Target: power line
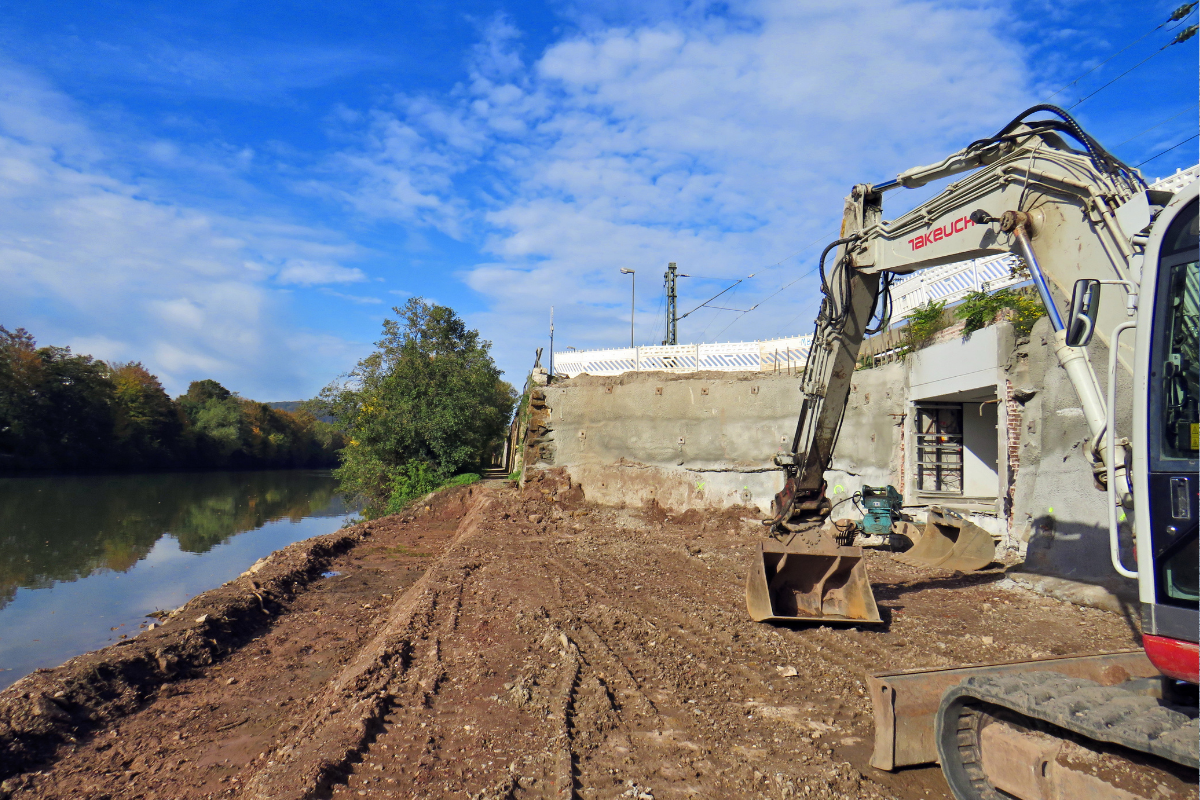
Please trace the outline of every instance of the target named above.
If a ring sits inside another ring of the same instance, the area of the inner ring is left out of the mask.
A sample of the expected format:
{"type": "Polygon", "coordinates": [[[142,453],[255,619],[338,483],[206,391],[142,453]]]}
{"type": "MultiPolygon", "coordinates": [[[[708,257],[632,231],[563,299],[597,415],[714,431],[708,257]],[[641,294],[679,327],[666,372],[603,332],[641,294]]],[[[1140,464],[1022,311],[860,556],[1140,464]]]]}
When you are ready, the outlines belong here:
{"type": "Polygon", "coordinates": [[[1095,71],[1160,29],[1169,22],[1181,20],[1190,14],[1197,4],[1193,2],[1179,6],[1168,19],[1095,66],[1047,97],[1044,102],[1048,102],[1052,98],[1074,85],[1095,71]]]}
{"type": "Polygon", "coordinates": [[[1163,120],[1116,145],[1112,149],[1118,148],[1166,123],[1191,110],[1196,108],[1198,104],[1193,104],[1190,106],[1180,111],[1168,118],[1163,120]]]}
{"type": "Polygon", "coordinates": [[[1133,71],[1154,58],[1172,45],[1184,42],[1196,34],[1197,26],[1191,26],[1182,32],[1173,40],[1165,45],[1157,51],[1105,84],[1068,107],[1069,110],[1073,109],[1084,102],[1110,86],[1133,71]]]}
{"type": "Polygon", "coordinates": [[[1200,134],[1195,134],[1182,141],[1139,163],[1133,166],[1136,168],[1148,163],[1194,139],[1200,138],[1200,134]]]}
{"type": "MultiPolygon", "coordinates": [[[[743,316],[748,313],[759,308],[762,305],[794,284],[816,272],[817,266],[813,268],[781,287],[758,303],[740,314],[720,331],[715,338],[719,338],[721,334],[739,320],[743,316]]],[[[823,240],[823,238],[817,241],[823,240]]]]}
{"type": "Polygon", "coordinates": [[[707,306],[709,302],[724,294],[743,282],[743,281],[754,277],[753,273],[744,279],[740,279],[731,285],[722,290],[715,295],[679,317],[677,318],[681,320],[698,310],[707,306]]]}
{"type": "MultiPolygon", "coordinates": [[[[718,338],[735,323],[748,313],[757,309],[774,297],[801,280],[813,274],[817,269],[816,265],[809,270],[791,281],[785,284],[772,293],[737,316],[717,334],[714,338],[718,338]]],[[[819,243],[827,239],[827,235],[822,235],[788,258],[793,257],[819,243]]]]}
{"type": "MultiPolygon", "coordinates": [[[[802,253],[806,251],[815,245],[825,240],[826,236],[822,235],[795,252],[773,264],[761,267],[754,273],[741,280],[746,280],[755,276],[760,272],[774,268],[802,253]]],[[[728,325],[717,334],[718,337],[742,316],[756,309],[761,305],[797,281],[815,271],[815,267],[798,278],[788,283],[758,303],[755,304],[745,311],[744,311],[728,325]]],[[[697,307],[694,311],[706,306],[706,303],[716,298],[714,297],[697,307]]],[[[727,291],[743,281],[739,281],[724,291],[727,291]]],[[[703,332],[707,333],[707,325],[703,332]]]]}

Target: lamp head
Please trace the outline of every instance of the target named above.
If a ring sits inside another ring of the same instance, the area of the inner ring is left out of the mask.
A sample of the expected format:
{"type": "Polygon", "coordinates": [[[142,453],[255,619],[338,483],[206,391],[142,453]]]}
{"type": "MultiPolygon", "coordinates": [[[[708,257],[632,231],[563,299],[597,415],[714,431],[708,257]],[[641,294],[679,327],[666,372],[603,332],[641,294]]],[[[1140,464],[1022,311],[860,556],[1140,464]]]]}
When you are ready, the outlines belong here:
{"type": "Polygon", "coordinates": [[[634,270],[626,268],[622,268],[621,267],[620,272],[624,274],[634,274],[635,272],[634,270]]]}

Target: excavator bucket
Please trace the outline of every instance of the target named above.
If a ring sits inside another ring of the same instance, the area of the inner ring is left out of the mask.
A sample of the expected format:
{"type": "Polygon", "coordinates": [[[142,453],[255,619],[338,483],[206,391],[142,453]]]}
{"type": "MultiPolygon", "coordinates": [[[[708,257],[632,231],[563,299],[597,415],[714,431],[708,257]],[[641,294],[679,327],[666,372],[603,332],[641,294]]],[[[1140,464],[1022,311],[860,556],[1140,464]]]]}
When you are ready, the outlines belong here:
{"type": "Polygon", "coordinates": [[[754,621],[795,621],[856,624],[882,622],[871,590],[861,547],[840,546],[825,536],[816,547],[801,547],[793,538],[786,543],[771,541],[760,543],[747,582],[747,608],[754,621]]]}
{"type": "Polygon", "coordinates": [[[905,552],[892,556],[898,561],[915,567],[929,567],[966,572],[982,569],[995,559],[995,541],[989,533],[968,520],[950,511],[935,507],[930,507],[926,525],[923,532],[912,548],[905,552]]]}

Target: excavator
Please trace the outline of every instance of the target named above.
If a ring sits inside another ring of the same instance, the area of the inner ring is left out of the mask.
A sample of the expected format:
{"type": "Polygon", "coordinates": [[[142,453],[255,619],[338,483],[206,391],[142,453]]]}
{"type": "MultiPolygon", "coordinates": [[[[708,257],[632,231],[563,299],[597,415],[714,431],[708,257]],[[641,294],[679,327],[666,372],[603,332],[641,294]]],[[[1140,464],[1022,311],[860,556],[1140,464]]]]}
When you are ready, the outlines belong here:
{"type": "MultiPolygon", "coordinates": [[[[1198,274],[1198,181],[1175,192],[1155,191],[1058,107],[1040,104],[938,163],[910,169],[883,183],[856,185],[846,199],[840,237],[821,252],[818,262],[823,298],[801,387],[803,397],[792,448],[775,457],[785,476],[747,582],[747,608],[754,621],[860,625],[882,624],[862,554],[831,522],[825,483],[863,338],[889,325],[889,288],[896,275],[998,253],[1014,253],[1032,280],[1052,326],[1054,354],[1073,386],[1090,435],[1084,454],[1108,509],[1108,549],[1114,571],[1139,585],[1143,650],[870,675],[868,680],[877,724],[872,766],[885,769],[937,762],[956,800],[1041,800],[1196,797],[1200,728],[1197,723],[1198,645],[1198,439],[1200,278],[1198,274]],[[938,195],[889,222],[882,217],[885,193],[953,178],[938,195]],[[1087,346],[1095,338],[1107,352],[1107,363],[1093,365],[1087,346]],[[1133,566],[1120,539],[1133,531],[1133,566]]],[[[939,565],[960,557],[981,566],[994,558],[992,542],[950,510],[934,509],[909,562],[939,565]]]]}

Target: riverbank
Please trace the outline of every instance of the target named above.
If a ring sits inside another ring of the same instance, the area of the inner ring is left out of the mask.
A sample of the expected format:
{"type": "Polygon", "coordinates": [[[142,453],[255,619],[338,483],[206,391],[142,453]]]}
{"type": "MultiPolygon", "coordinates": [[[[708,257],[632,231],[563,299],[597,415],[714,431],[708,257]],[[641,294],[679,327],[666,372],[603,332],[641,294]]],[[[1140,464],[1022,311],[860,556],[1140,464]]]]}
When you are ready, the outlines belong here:
{"type": "Polygon", "coordinates": [[[74,657],[138,635],[156,620],[147,615],[176,608],[195,596],[237,577],[259,559],[297,542],[338,530],[354,513],[337,494],[337,482],[327,470],[273,470],[249,472],[0,478],[0,690],[39,668],[52,668],[74,657]]]}
{"type": "Polygon", "coordinates": [[[375,798],[680,797],[947,798],[949,793],[935,768],[883,774],[868,767],[873,719],[863,680],[864,672],[1129,648],[1137,634],[1120,615],[1043,598],[1005,581],[1001,570],[969,576],[914,570],[879,552],[868,556],[876,597],[888,624],[877,628],[772,627],[748,621],[742,582],[762,526],[737,511],[677,516],[588,505],[577,488],[546,478],[519,491],[500,481],[447,490],[413,512],[369,522],[288,548],[241,577],[191,602],[158,630],[21,681],[0,695],[0,763],[13,772],[0,786],[11,798],[375,798]],[[158,652],[179,658],[163,669],[158,652]]]}

